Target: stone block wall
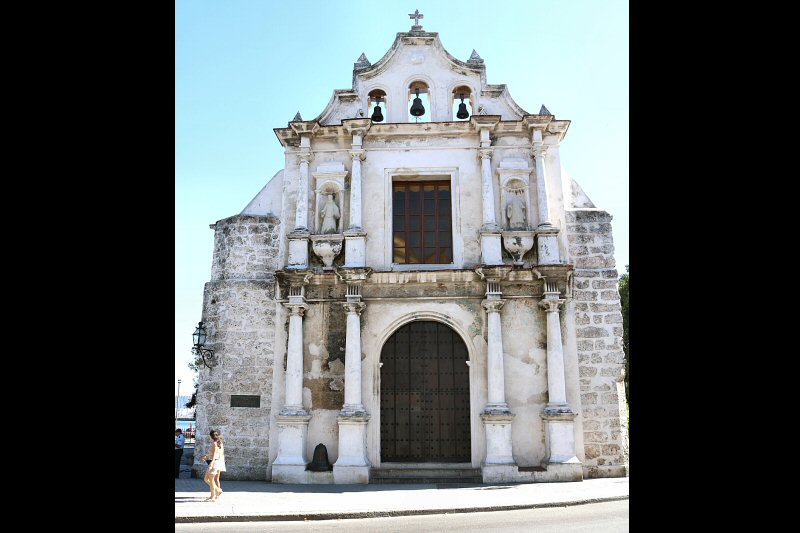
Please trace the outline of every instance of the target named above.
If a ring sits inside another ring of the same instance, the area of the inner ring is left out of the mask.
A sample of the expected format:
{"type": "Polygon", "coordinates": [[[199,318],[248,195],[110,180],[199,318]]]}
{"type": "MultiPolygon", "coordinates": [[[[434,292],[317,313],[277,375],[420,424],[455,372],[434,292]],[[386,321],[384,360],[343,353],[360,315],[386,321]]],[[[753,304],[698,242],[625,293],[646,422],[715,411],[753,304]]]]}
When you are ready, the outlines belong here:
{"type": "Polygon", "coordinates": [[[215,241],[211,281],[205,285],[203,317],[208,333],[208,344],[215,352],[211,370],[201,365],[196,413],[198,438],[193,468],[197,477],[206,471],[206,464],[199,458],[210,449],[208,434],[211,429],[222,431],[225,447],[227,472],[222,474],[222,479],[265,480],[267,476],[273,373],[274,368],[273,345],[275,330],[274,273],[278,255],[280,220],[270,216],[237,215],[215,223],[215,241]],[[261,407],[231,407],[231,395],[258,395],[261,407]]]}
{"type": "Polygon", "coordinates": [[[614,477],[628,475],[628,450],[627,417],[624,389],[624,354],[622,346],[623,331],[621,309],[611,227],[611,215],[599,209],[566,210],[567,236],[571,261],[575,265],[573,290],[581,399],[580,411],[582,415],[585,459],[584,477],[614,477]]]}
{"type": "Polygon", "coordinates": [[[269,273],[274,273],[279,267],[280,219],[269,215],[237,215],[218,221],[212,226],[215,231],[211,282],[229,279],[263,279],[269,273]]]}

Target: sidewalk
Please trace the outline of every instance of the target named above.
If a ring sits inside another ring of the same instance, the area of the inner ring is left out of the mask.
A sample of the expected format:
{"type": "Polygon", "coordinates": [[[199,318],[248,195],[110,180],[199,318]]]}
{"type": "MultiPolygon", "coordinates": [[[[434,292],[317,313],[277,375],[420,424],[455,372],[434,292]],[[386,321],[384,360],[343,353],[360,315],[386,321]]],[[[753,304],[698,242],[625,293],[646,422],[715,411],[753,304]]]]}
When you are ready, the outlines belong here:
{"type": "Polygon", "coordinates": [[[391,516],[508,510],[571,505],[629,499],[629,478],[606,478],[585,480],[581,482],[514,484],[381,484],[359,485],[283,485],[260,481],[221,481],[223,492],[218,502],[203,502],[209,495],[209,487],[200,479],[190,479],[185,473],[176,483],[175,504],[175,523],[188,522],[306,520],[391,516]]]}

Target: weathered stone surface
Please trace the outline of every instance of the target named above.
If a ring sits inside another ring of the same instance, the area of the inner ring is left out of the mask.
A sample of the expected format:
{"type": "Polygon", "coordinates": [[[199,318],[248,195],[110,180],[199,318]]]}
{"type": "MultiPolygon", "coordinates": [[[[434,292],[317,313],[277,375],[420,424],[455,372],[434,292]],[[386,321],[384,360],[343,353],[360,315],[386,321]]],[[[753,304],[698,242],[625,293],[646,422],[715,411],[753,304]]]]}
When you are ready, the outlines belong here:
{"type": "Polygon", "coordinates": [[[580,376],[592,376],[589,388],[582,384],[581,397],[586,459],[584,473],[588,478],[627,474],[627,467],[618,465],[627,461],[627,432],[622,423],[625,419],[624,396],[620,398],[617,381],[621,379],[624,367],[624,354],[621,350],[622,320],[618,289],[618,276],[613,257],[610,217],[601,211],[567,211],[567,227],[569,248],[575,262],[574,287],[577,344],[580,376]],[[604,448],[596,449],[592,443],[603,443],[604,448]]]}
{"type": "MultiPolygon", "coordinates": [[[[275,131],[287,155],[281,176],[246,212],[264,213],[280,204],[280,219],[260,214],[239,215],[216,222],[211,281],[206,285],[203,314],[215,354],[213,369],[201,369],[197,413],[198,429],[219,428],[227,438],[229,479],[262,479],[275,470],[278,436],[283,436],[278,482],[303,462],[317,443],[325,443],[332,463],[342,459],[338,469],[380,462],[381,416],[382,350],[397,329],[410,321],[431,320],[446,324],[454,331],[435,341],[443,346],[460,337],[468,352],[454,363],[469,376],[470,464],[479,468],[488,457],[508,459],[508,466],[484,465],[484,481],[561,481],[581,479],[584,469],[578,464],[550,465],[544,474],[519,473],[511,463],[538,465],[553,451],[556,457],[576,455],[599,476],[627,457],[626,427],[606,423],[622,419],[624,407],[616,379],[620,353],[619,308],[610,214],[593,207],[573,209],[572,204],[593,205],[587,198],[563,193],[571,187],[563,181],[558,144],[568,122],[555,120],[539,133],[549,147],[547,157],[530,158],[534,119],[514,105],[507,91],[486,88],[483,70],[452,63],[433,33],[410,36],[402,33],[377,71],[363,55],[353,72],[353,89],[338,91],[317,122],[299,120],[275,131]],[[395,264],[391,183],[431,178],[450,187],[451,207],[452,264],[430,265],[395,264]],[[508,191],[522,191],[526,204],[522,222],[517,210],[515,227],[535,227],[546,206],[558,234],[537,237],[540,246],[498,282],[488,279],[504,269],[485,268],[487,263],[504,262],[510,267],[511,257],[492,250],[494,221],[504,227],[508,191]],[[346,241],[333,272],[326,272],[305,241],[321,232],[321,196],[331,192],[340,210],[336,227],[346,241]],[[428,124],[405,124],[403,105],[410,80],[423,73],[435,81],[428,124]],[[470,122],[455,122],[444,92],[465,83],[482,98],[470,122]],[[541,414],[549,400],[559,403],[565,398],[579,415],[574,422],[545,423],[541,414]],[[541,275],[557,281],[565,304],[549,316],[539,305],[544,284],[541,275]],[[387,93],[384,123],[370,123],[366,90],[380,86],[387,93]],[[509,404],[514,421],[480,419],[489,397],[494,405],[509,404]],[[258,394],[261,408],[230,408],[233,394],[258,394]],[[480,303],[502,291],[503,312],[489,313],[480,303]],[[357,322],[351,303],[349,320],[341,302],[359,297],[365,305],[357,322]],[[370,420],[339,415],[347,392],[349,413],[365,408],[370,420]],[[360,350],[349,349],[350,368],[344,368],[347,337],[360,339],[360,350]],[[275,412],[288,402],[299,415],[276,419],[275,412]],[[569,451],[574,433],[584,434],[585,448],[569,451]],[[534,265],[552,259],[562,265],[533,272],[534,265]],[[349,271],[342,264],[368,266],[372,273],[349,271]],[[303,311],[293,305],[302,295],[303,311]],[[276,274],[280,281],[280,295],[276,295],[276,274]]],[[[417,366],[433,352],[411,340],[407,345],[417,366]]],[[[208,443],[200,440],[198,457],[208,443]]]]}
{"type": "Polygon", "coordinates": [[[577,333],[578,338],[589,338],[606,337],[610,335],[607,329],[599,327],[586,327],[584,328],[578,328],[577,333]]]}

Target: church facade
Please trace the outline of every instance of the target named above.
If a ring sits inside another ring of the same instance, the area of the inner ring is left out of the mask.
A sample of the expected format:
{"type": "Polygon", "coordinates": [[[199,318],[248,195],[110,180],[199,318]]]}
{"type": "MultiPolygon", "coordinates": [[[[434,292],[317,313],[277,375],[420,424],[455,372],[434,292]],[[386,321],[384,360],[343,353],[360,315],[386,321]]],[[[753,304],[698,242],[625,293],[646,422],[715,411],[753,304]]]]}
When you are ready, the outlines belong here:
{"type": "MultiPolygon", "coordinates": [[[[505,85],[487,84],[485,63],[475,52],[464,62],[445,51],[436,33],[424,31],[417,18],[410,31],[398,34],[390,50],[374,65],[362,54],[354,66],[352,89],[335,90],[327,107],[312,121],[297,117],[274,132],[285,150],[285,165],[238,215],[215,222],[211,281],[205,285],[202,317],[214,355],[209,367],[201,366],[196,411],[198,433],[219,428],[226,440],[227,479],[263,479],[278,483],[368,483],[449,470],[485,482],[545,482],[628,475],[628,446],[623,375],[622,322],[609,213],[597,208],[562,167],[559,150],[570,124],[542,107],[537,114],[528,113],[512,99],[505,85]],[[332,469],[308,468],[318,444],[324,444],[332,469]]],[[[196,459],[207,451],[207,439],[198,439],[196,459]]],[[[206,467],[195,459],[198,474],[206,467]]]]}

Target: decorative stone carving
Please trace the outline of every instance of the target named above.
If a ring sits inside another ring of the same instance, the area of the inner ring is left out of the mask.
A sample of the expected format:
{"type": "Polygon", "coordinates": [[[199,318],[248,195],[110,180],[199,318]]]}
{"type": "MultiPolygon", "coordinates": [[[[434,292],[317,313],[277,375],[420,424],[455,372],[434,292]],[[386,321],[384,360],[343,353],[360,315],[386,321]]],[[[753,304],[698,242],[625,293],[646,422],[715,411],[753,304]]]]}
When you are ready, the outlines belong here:
{"type": "Polygon", "coordinates": [[[505,300],[482,300],[482,307],[489,313],[499,313],[505,303],[505,300]]]}
{"type": "Polygon", "coordinates": [[[321,234],[340,234],[344,219],[345,208],[344,201],[344,180],[347,174],[343,163],[335,161],[321,163],[317,168],[317,171],[312,174],[315,181],[315,200],[314,233],[321,234]]]}
{"type": "Polygon", "coordinates": [[[502,238],[504,247],[514,259],[513,264],[520,266],[524,264],[523,256],[532,249],[534,242],[534,231],[502,231],[502,238]]]}
{"type": "Polygon", "coordinates": [[[344,238],[343,234],[326,234],[324,235],[311,235],[312,247],[314,252],[322,261],[324,265],[323,271],[333,271],[333,261],[341,251],[344,238]]]}
{"type": "Polygon", "coordinates": [[[505,215],[508,220],[508,228],[512,230],[523,230],[527,229],[527,222],[526,213],[527,207],[523,197],[522,193],[516,192],[514,194],[510,194],[507,202],[505,215]]]}
{"type": "Polygon", "coordinates": [[[332,194],[326,194],[320,213],[321,230],[320,233],[325,234],[332,234],[339,233],[338,228],[338,222],[341,217],[340,211],[336,203],[332,194]]]}

